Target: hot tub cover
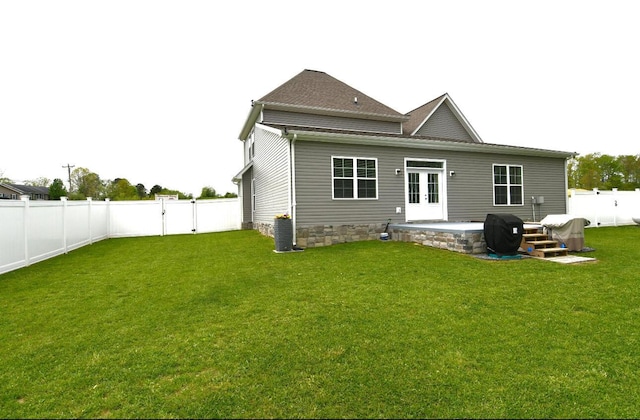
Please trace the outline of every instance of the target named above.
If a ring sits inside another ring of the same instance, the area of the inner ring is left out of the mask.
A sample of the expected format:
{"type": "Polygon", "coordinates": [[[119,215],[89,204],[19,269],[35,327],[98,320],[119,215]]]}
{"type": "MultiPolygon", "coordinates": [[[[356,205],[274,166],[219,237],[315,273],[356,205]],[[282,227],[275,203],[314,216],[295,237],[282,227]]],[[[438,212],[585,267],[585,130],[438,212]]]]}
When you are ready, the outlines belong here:
{"type": "Polygon", "coordinates": [[[581,251],[584,247],[584,226],[590,224],[586,219],[566,214],[547,215],[543,220],[539,223],[546,228],[551,238],[562,244],[570,251],[581,251]]]}

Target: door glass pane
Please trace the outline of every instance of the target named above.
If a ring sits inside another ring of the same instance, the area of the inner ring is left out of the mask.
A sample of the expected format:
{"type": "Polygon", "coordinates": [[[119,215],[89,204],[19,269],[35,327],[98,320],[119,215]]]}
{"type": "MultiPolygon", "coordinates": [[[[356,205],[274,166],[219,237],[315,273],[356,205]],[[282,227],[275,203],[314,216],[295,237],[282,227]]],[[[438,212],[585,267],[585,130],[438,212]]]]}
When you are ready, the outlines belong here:
{"type": "Polygon", "coordinates": [[[408,181],[409,203],[420,203],[420,192],[419,177],[419,173],[408,173],[408,181]]]}
{"type": "Polygon", "coordinates": [[[409,160],[411,161],[407,161],[406,165],[407,167],[424,168],[442,168],[444,167],[444,163],[440,161],[413,161],[409,160]]]}
{"type": "Polygon", "coordinates": [[[438,174],[432,173],[428,175],[428,186],[427,184],[428,192],[428,203],[439,203],[439,187],[438,174]]]}

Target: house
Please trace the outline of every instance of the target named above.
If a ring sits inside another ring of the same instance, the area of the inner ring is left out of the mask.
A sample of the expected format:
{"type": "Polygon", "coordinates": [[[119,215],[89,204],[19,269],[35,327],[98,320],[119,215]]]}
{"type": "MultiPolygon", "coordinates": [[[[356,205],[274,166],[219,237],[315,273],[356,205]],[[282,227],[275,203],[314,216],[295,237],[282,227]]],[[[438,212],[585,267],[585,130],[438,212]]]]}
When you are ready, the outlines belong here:
{"type": "Polygon", "coordinates": [[[434,221],[483,221],[489,213],[509,213],[526,220],[540,219],[548,214],[567,213],[567,160],[574,155],[568,152],[485,143],[473,128],[450,96],[446,93],[405,114],[400,113],[321,71],[305,70],[254,102],[238,137],[244,144],[244,168],[232,179],[238,186],[241,199],[243,228],[252,228],[272,237],[275,214],[289,213],[293,221],[294,243],[301,247],[311,247],[341,242],[378,238],[388,221],[395,223],[434,221]]]}
{"type": "Polygon", "coordinates": [[[49,200],[49,187],[23,185],[4,183],[0,183],[0,199],[20,199],[22,195],[27,195],[32,200],[49,200]]]}

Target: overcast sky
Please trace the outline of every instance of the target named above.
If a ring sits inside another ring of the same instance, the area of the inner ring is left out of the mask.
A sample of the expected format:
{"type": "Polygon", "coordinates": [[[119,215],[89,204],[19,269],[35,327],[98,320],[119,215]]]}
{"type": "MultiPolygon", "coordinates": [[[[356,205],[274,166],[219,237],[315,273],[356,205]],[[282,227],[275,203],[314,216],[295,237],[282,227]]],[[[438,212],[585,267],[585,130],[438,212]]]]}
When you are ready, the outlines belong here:
{"type": "Polygon", "coordinates": [[[42,177],[67,179],[67,164],[89,169],[103,179],[126,178],[133,184],[158,185],[198,196],[203,186],[211,186],[218,192],[237,191],[230,179],[243,168],[242,149],[238,136],[253,99],[258,99],[305,69],[321,70],[404,114],[447,91],[485,143],[507,144],[573,152],[618,155],[640,153],[637,123],[640,112],[640,79],[638,3],[633,1],[360,1],[140,1],[46,1],[2,0],[0,4],[0,173],[18,183],[42,177]]]}

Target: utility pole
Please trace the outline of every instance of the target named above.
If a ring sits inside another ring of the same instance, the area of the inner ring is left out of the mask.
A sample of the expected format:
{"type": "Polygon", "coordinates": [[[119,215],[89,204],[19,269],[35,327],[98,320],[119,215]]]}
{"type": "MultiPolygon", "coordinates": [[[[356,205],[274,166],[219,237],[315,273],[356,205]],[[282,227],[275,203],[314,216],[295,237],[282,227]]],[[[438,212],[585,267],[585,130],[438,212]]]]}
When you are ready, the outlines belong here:
{"type": "Polygon", "coordinates": [[[71,168],[73,168],[76,166],[74,165],[67,164],[66,166],[62,166],[62,168],[67,168],[68,170],[68,179],[69,187],[69,191],[70,193],[72,188],[71,185],[71,168]]]}

